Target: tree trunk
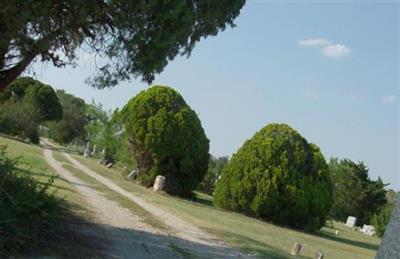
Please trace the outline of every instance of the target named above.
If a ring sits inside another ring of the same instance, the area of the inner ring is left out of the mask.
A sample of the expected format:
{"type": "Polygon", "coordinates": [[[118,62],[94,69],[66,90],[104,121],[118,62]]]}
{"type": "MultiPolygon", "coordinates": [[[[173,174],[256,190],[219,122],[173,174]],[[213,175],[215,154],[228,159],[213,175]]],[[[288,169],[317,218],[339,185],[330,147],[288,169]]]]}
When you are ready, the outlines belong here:
{"type": "Polygon", "coordinates": [[[11,68],[6,70],[0,71],[0,92],[4,91],[10,83],[16,79],[26,68],[32,61],[36,56],[36,52],[31,52],[22,60],[16,65],[15,66],[11,68]]]}

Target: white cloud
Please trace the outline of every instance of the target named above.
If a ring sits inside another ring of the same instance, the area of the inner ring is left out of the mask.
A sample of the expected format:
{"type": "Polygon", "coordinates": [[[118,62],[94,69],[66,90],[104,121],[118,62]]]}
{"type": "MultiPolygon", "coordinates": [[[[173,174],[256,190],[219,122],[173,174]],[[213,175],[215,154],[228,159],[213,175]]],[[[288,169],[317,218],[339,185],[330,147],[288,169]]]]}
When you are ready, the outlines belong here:
{"type": "Polygon", "coordinates": [[[323,38],[313,38],[311,39],[307,39],[301,40],[297,43],[301,46],[309,47],[322,46],[326,46],[331,44],[332,43],[328,40],[323,38]]]}
{"type": "Polygon", "coordinates": [[[335,58],[337,59],[349,54],[351,51],[348,47],[343,44],[336,43],[332,43],[330,40],[323,38],[311,38],[307,39],[301,40],[297,44],[303,47],[309,47],[322,48],[322,54],[330,58],[335,58]]]}
{"type": "Polygon", "coordinates": [[[336,44],[332,45],[329,45],[323,48],[323,54],[328,57],[333,58],[340,58],[350,53],[351,51],[349,48],[344,45],[340,44],[336,44]]]}
{"type": "Polygon", "coordinates": [[[391,103],[395,102],[395,98],[396,99],[394,95],[389,95],[391,96],[384,96],[382,99],[383,102],[387,103],[391,103]]]}

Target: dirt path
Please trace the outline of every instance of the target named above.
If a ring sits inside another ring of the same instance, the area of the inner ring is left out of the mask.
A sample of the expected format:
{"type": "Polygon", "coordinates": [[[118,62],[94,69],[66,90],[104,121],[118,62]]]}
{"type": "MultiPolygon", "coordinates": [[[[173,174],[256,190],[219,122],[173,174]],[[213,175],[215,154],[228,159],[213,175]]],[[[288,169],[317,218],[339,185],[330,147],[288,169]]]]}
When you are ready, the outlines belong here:
{"type": "MultiPolygon", "coordinates": [[[[222,242],[218,241],[215,237],[162,209],[151,204],[123,189],[108,179],[100,175],[83,165],[68,154],[63,153],[74,166],[104,185],[134,202],[155,216],[173,230],[173,235],[154,228],[145,223],[139,216],[133,214],[129,209],[121,207],[118,203],[107,199],[99,192],[92,187],[87,183],[76,177],[63,167],[61,163],[54,159],[49,143],[43,142],[49,147],[44,149],[44,157],[51,167],[52,167],[65,179],[75,186],[78,191],[85,199],[94,213],[96,222],[102,225],[103,233],[91,233],[94,235],[101,235],[109,240],[112,245],[105,253],[105,258],[242,258],[246,256],[230,248],[222,242]]],[[[90,232],[90,229],[82,231],[90,232]]]]}

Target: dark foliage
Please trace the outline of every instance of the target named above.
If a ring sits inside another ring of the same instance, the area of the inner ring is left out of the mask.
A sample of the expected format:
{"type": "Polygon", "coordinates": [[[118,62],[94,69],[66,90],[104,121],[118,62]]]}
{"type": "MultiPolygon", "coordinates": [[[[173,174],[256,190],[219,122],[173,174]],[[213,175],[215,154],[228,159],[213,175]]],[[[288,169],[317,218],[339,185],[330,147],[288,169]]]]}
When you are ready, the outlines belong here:
{"type": "Polygon", "coordinates": [[[47,124],[49,131],[49,136],[57,142],[62,144],[66,144],[74,141],[78,142],[82,144],[85,140],[85,133],[84,127],[88,120],[86,114],[86,103],[81,99],[70,94],[66,93],[62,90],[57,90],[57,95],[62,107],[63,111],[63,115],[60,121],[55,122],[51,122],[47,124]]]}
{"type": "Polygon", "coordinates": [[[197,190],[207,194],[212,195],[214,191],[215,185],[216,182],[221,174],[222,170],[229,160],[228,157],[222,157],[216,158],[212,156],[210,156],[208,170],[202,181],[198,184],[197,190]]]}
{"type": "Polygon", "coordinates": [[[368,169],[362,162],[358,163],[354,163],[353,161],[346,159],[345,160],[331,159],[329,163],[329,168],[334,184],[334,199],[332,208],[329,215],[334,219],[342,221],[346,221],[348,216],[353,216],[357,218],[357,224],[361,226],[364,224],[370,224],[370,221],[373,214],[378,213],[387,202],[385,186],[380,178],[374,181],[369,178],[368,169]]]}
{"type": "Polygon", "coordinates": [[[82,45],[93,53],[97,53],[108,58],[109,62],[98,67],[91,84],[97,87],[116,86],[120,80],[127,80],[133,77],[141,77],[145,82],[150,82],[154,79],[154,75],[161,72],[168,63],[178,55],[189,55],[197,42],[201,39],[215,34],[229,26],[234,26],[233,21],[239,14],[240,10],[244,4],[245,0],[231,0],[145,1],[120,0],[116,1],[92,0],[29,1],[22,0],[2,1],[0,11],[0,91],[4,89],[36,58],[43,62],[50,61],[55,67],[62,67],[69,64],[73,64],[76,59],[76,50],[82,45]]]}
{"type": "Polygon", "coordinates": [[[45,234],[50,232],[57,225],[63,214],[63,211],[60,205],[60,200],[56,198],[49,191],[49,187],[52,182],[51,177],[48,183],[39,183],[23,170],[17,168],[17,161],[7,158],[5,151],[5,147],[0,147],[0,245],[0,255],[1,257],[19,252],[39,244],[45,234]]]}

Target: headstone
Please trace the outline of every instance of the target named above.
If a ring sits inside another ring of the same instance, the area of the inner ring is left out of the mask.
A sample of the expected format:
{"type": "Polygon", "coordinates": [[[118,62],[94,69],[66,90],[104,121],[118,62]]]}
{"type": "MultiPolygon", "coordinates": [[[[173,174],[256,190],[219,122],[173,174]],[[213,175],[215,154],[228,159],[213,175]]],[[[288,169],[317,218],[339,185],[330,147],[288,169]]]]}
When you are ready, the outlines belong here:
{"type": "Polygon", "coordinates": [[[108,168],[111,168],[113,164],[114,163],[109,163],[105,166],[108,168]]]}
{"type": "Polygon", "coordinates": [[[94,144],[93,149],[91,153],[92,156],[96,155],[97,150],[96,149],[96,144],[94,144]]]}
{"type": "Polygon", "coordinates": [[[335,232],[335,235],[338,235],[339,233],[339,231],[337,229],[335,232]]]}
{"type": "Polygon", "coordinates": [[[127,179],[136,179],[137,178],[137,174],[136,170],[133,170],[128,174],[127,179]]]}
{"type": "Polygon", "coordinates": [[[400,258],[400,234],[399,236],[400,230],[400,193],[397,196],[397,202],[396,206],[393,211],[390,221],[388,225],[376,256],[376,259],[383,259],[400,258]]]}
{"type": "Polygon", "coordinates": [[[355,227],[357,220],[358,219],[352,216],[350,216],[348,218],[347,217],[346,226],[351,228],[355,227]]]}
{"type": "Polygon", "coordinates": [[[296,256],[300,254],[300,251],[302,247],[300,243],[298,242],[296,242],[292,248],[291,253],[291,255],[295,255],[296,256]]]}
{"type": "Polygon", "coordinates": [[[164,189],[165,181],[165,177],[161,175],[158,175],[155,180],[153,187],[153,190],[154,192],[161,191],[164,189]]]}
{"type": "Polygon", "coordinates": [[[84,152],[83,156],[86,158],[88,158],[90,155],[88,150],[84,150],[84,152]]]}
{"type": "Polygon", "coordinates": [[[324,253],[322,251],[318,251],[315,255],[315,259],[323,259],[324,257],[324,253]]]}
{"type": "Polygon", "coordinates": [[[375,230],[374,226],[370,225],[365,225],[364,223],[362,230],[361,228],[361,232],[362,232],[366,235],[370,236],[374,236],[375,234],[375,230]]]}
{"type": "Polygon", "coordinates": [[[90,149],[89,151],[90,147],[90,143],[88,141],[86,144],[86,147],[85,147],[83,156],[86,158],[88,158],[90,155],[90,149]]]}

